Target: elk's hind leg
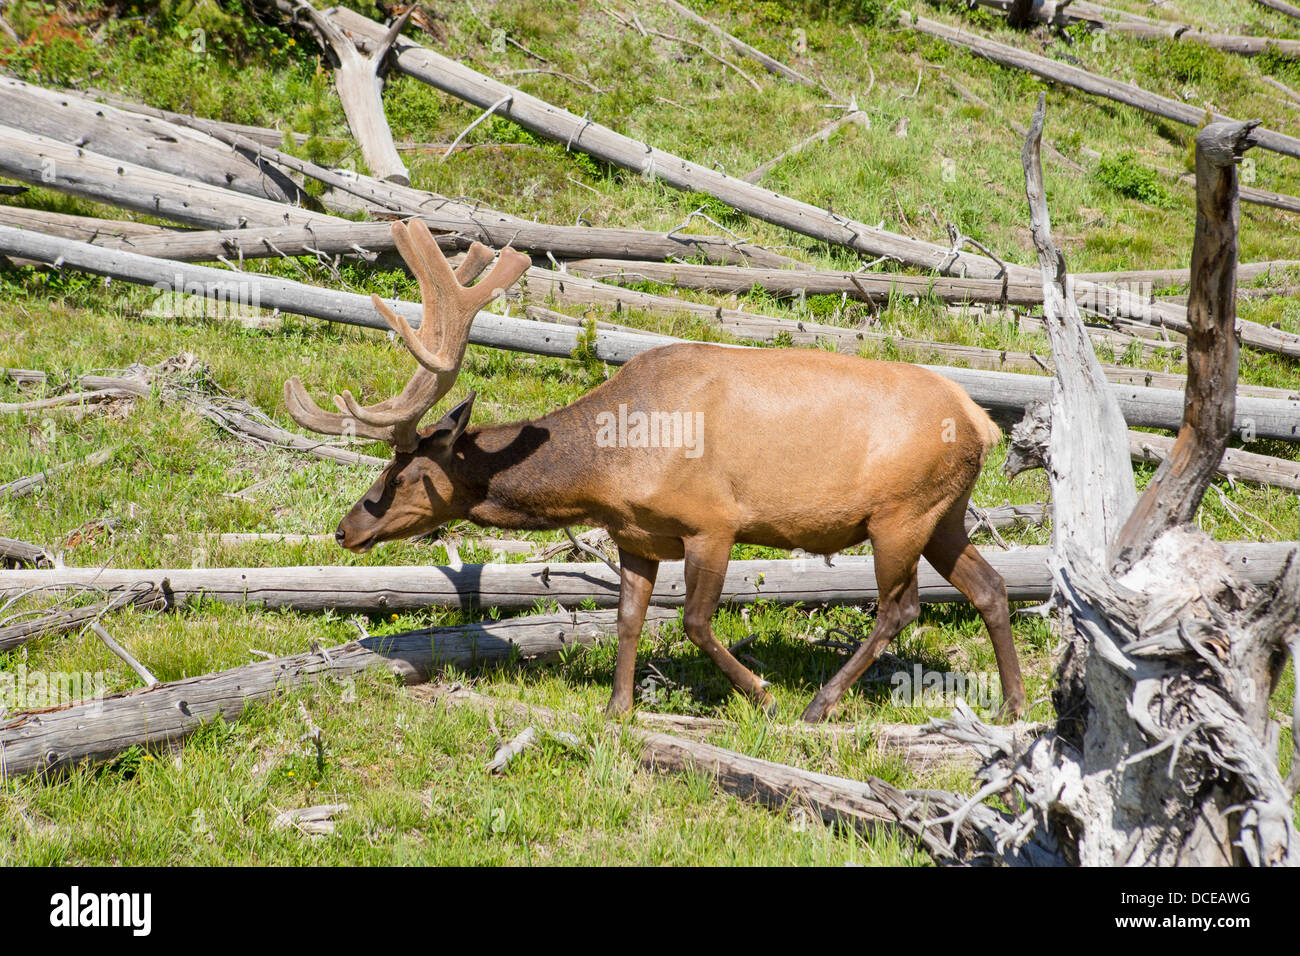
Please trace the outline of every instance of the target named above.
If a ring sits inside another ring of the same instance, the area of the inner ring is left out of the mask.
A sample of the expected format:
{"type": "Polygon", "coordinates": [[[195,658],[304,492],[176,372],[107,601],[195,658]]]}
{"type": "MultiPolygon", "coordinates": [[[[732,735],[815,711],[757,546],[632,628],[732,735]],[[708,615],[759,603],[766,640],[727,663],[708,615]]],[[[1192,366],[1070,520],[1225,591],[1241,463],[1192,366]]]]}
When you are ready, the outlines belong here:
{"type": "Polygon", "coordinates": [[[767,684],[737,660],[712,632],[711,621],[722,592],[732,544],[731,539],[705,538],[685,539],[685,594],[684,627],[688,637],[725,673],[737,690],[748,695],[771,713],[776,702],[767,690],[767,684]]]}
{"type": "Polygon", "coordinates": [[[605,712],[607,716],[619,716],[632,710],[636,652],[658,569],[659,561],[643,558],[620,548],[620,591],[617,623],[618,647],[611,698],[605,712]]]}
{"type": "Polygon", "coordinates": [[[1005,582],[970,542],[964,527],[966,504],[965,500],[943,517],[923,553],[932,566],[969,599],[979,612],[990,634],[1003,692],[1003,704],[998,716],[1020,717],[1025,705],[1025,695],[1019,663],[1009,623],[1009,609],[1005,582]]]}
{"type": "Polygon", "coordinates": [[[918,554],[910,541],[886,542],[873,535],[873,547],[879,596],[876,620],[869,636],[852,655],[848,661],[819,691],[802,715],[805,722],[820,722],[832,716],[843,696],[875,661],[891,641],[920,614],[917,575],[918,554]]]}

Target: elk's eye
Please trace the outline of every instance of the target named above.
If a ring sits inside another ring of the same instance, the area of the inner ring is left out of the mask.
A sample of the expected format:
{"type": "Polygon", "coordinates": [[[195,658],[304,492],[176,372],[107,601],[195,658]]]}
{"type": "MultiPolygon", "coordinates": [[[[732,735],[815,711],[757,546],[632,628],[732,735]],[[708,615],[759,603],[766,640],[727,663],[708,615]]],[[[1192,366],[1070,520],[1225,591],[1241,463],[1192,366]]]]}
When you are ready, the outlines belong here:
{"type": "Polygon", "coordinates": [[[394,488],[399,487],[403,484],[404,480],[403,475],[399,474],[393,477],[390,481],[390,487],[394,488]]]}

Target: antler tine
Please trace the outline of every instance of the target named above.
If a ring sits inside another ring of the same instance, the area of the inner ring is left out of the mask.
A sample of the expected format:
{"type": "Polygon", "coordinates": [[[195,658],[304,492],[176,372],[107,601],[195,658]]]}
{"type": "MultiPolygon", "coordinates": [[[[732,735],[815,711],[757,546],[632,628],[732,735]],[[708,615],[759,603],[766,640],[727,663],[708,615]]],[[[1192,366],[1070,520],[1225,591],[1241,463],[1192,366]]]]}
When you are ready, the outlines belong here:
{"type": "Polygon", "coordinates": [[[475,286],[465,286],[483,271],[494,255],[490,249],[474,242],[460,266],[454,272],[425,224],[417,219],[408,224],[393,223],[392,232],[397,248],[418,280],[423,302],[422,324],[418,331],[374,294],[371,302],[416,358],[420,366],[399,395],[370,406],[361,406],[348,390],[334,398],[341,413],[324,412],[311,399],[296,376],[285,384],[286,404],[292,417],[302,426],[326,434],[351,434],[389,442],[400,451],[409,451],[419,442],[418,422],[454,385],[463,357],[473,319],[479,309],[519,279],[532,260],[511,248],[504,249],[490,273],[475,286]]]}
{"type": "Polygon", "coordinates": [[[468,286],[492,261],[495,256],[495,252],[487,246],[478,242],[474,242],[467,252],[464,258],[454,273],[456,281],[462,286],[468,286]]]}
{"type": "Polygon", "coordinates": [[[393,438],[392,428],[378,427],[353,415],[326,412],[316,405],[304,388],[299,377],[295,376],[285,382],[284,395],[287,409],[291,417],[301,426],[317,433],[335,435],[353,435],[379,441],[391,442],[393,438]]]}

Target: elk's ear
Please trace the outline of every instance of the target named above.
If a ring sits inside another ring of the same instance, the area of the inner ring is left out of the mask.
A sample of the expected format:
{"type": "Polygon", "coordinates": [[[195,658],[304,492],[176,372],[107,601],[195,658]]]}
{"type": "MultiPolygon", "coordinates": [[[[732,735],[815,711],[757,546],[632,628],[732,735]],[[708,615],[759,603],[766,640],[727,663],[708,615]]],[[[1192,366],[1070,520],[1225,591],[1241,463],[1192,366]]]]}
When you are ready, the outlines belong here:
{"type": "Polygon", "coordinates": [[[437,423],[421,432],[421,450],[428,454],[444,451],[452,446],[469,424],[476,393],[471,391],[469,397],[453,408],[437,423]]]}

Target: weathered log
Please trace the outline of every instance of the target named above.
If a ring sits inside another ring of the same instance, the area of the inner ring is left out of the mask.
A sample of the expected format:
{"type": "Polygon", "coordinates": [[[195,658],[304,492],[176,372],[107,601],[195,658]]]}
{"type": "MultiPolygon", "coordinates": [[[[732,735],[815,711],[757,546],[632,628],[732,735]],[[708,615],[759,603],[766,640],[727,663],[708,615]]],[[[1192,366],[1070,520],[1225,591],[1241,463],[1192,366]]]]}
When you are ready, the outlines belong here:
{"type": "Polygon", "coordinates": [[[0,567],[17,567],[24,566],[36,568],[49,567],[53,564],[50,553],[44,548],[17,539],[0,536],[0,567]]]}
{"type": "MultiPolygon", "coordinates": [[[[310,652],[251,664],[78,704],[12,715],[0,721],[0,779],[64,770],[80,764],[102,762],[133,746],[157,748],[179,742],[213,718],[236,719],[249,705],[287,690],[315,683],[325,677],[343,679],[376,667],[387,668],[407,683],[422,682],[443,666],[470,667],[485,661],[545,657],[576,644],[590,645],[612,630],[615,618],[609,611],[541,615],[455,627],[428,629],[381,637],[370,637],[318,652],[310,652]]],[[[673,615],[654,611],[655,622],[673,615]]]]}
{"type": "Polygon", "coordinates": [[[0,124],[0,174],[114,206],[192,226],[207,228],[238,228],[248,224],[305,226],[310,223],[337,221],[335,217],[205,184],[107,156],[0,124]]]}
{"type": "Polygon", "coordinates": [[[77,460],[58,463],[40,472],[0,485],[0,498],[9,497],[16,498],[31,495],[44,485],[50,476],[77,467],[94,467],[107,461],[114,455],[114,449],[105,449],[93,453],[77,460]]]}
{"type": "Polygon", "coordinates": [[[105,104],[95,104],[83,98],[45,89],[8,76],[0,79],[0,109],[5,125],[117,160],[275,202],[302,203],[307,195],[281,170],[271,164],[247,158],[207,136],[160,119],[133,114],[105,104]]]}
{"type": "MultiPolygon", "coordinates": [[[[1080,273],[1070,277],[1076,281],[1084,279],[1099,283],[1148,284],[1155,287],[1186,285],[1190,284],[1191,272],[1190,268],[1179,269],[1131,270],[1104,272],[1080,273]]],[[[1270,277],[1294,272],[1300,275],[1300,260],[1276,260],[1238,264],[1236,270],[1237,282],[1242,283],[1255,280],[1261,277],[1270,277]]]]}
{"type": "MultiPolygon", "coordinates": [[[[986,805],[973,810],[970,826],[958,820],[956,833],[923,822],[926,814],[935,811],[957,812],[966,801],[963,797],[932,790],[901,790],[878,778],[847,779],[752,757],[696,739],[689,739],[657,729],[666,725],[678,731],[681,717],[638,713],[637,719],[648,727],[621,727],[636,739],[641,748],[640,759],[645,768],[656,773],[709,775],[722,790],[781,812],[802,811],[820,819],[826,824],[870,831],[880,826],[897,827],[922,844],[936,860],[955,861],[954,846],[967,855],[991,854],[995,847],[985,834],[1006,827],[1007,821],[986,805]]],[[[426,687],[422,696],[448,708],[467,707],[490,713],[514,713],[540,723],[578,725],[578,719],[540,707],[478,694],[459,685],[426,687]]],[[[1010,740],[1032,741],[1039,727],[1020,724],[1005,729],[1010,740]]],[[[904,725],[883,725],[871,731],[908,730],[904,725]]],[[[807,734],[825,733],[824,725],[804,727],[807,734]]],[[[1038,857],[1027,853],[1023,862],[1031,863],[1038,857]]],[[[943,755],[951,754],[950,742],[943,745],[943,755]]],[[[786,728],[772,727],[775,734],[786,728]]]]}
{"type": "Polygon", "coordinates": [[[334,25],[331,20],[309,3],[298,1],[296,10],[306,14],[322,47],[330,52],[335,62],[336,88],[350,128],[360,148],[366,164],[377,178],[402,185],[409,185],[409,174],[396,149],[382,102],[382,75],[393,41],[406,24],[416,7],[410,7],[392,24],[384,38],[363,54],[334,25]]]}
{"type": "MultiPolygon", "coordinates": [[[[1300,463],[1253,453],[1239,449],[1225,448],[1216,472],[1231,479],[1272,486],[1300,492],[1300,463]]],[[[1046,403],[1038,402],[1028,408],[1022,421],[1015,426],[1005,469],[1010,477],[1032,468],[1043,467],[1050,456],[1048,448],[1051,425],[1051,413],[1046,403]]],[[[1169,457],[1174,445],[1174,437],[1130,430],[1128,434],[1129,455],[1133,461],[1160,464],[1169,457]]]]}
{"type": "MultiPolygon", "coordinates": [[[[1001,65],[1026,71],[1047,80],[1131,106],[1147,113],[1195,127],[1203,122],[1206,111],[1185,103],[1144,90],[1133,85],[1098,76],[1083,69],[1009,46],[970,32],[906,13],[899,16],[899,24],[964,48],[1001,65]]],[[[1262,128],[1256,132],[1259,147],[1300,159],[1300,139],[1262,128]]],[[[1227,117],[1211,111],[1214,121],[1233,121],[1227,117]]]]}
{"type": "MultiPolygon", "coordinates": [[[[865,255],[885,257],[922,269],[963,276],[1033,281],[1037,274],[1027,267],[999,262],[991,258],[911,238],[847,218],[681,158],[628,137],[531,96],[410,41],[399,39],[395,45],[395,66],[411,76],[483,108],[499,104],[498,113],[529,130],[610,163],[658,179],[679,190],[704,192],[747,214],[817,240],[840,245],[865,255]]],[[[1078,292],[1089,312],[1095,308],[1164,322],[1175,328],[1186,327],[1185,310],[1171,304],[1148,301],[1125,290],[1095,289],[1091,283],[1080,282],[1078,292]]],[[[383,27],[346,8],[333,8],[328,14],[360,43],[374,43],[383,37],[383,27]]],[[[1252,331],[1252,346],[1300,357],[1300,336],[1269,328],[1252,331]]]]}
{"type": "Polygon", "coordinates": [[[160,226],[126,220],[117,220],[73,215],[37,209],[0,204],[0,224],[42,232],[48,234],[88,242],[121,240],[153,236],[164,237],[185,235],[181,231],[160,226]]]}
{"type": "MultiPolygon", "coordinates": [[[[159,569],[74,568],[0,571],[0,598],[36,587],[55,589],[91,583],[113,588],[147,580],[165,591],[171,601],[202,597],[220,602],[312,611],[341,608],[394,612],[431,606],[525,608],[550,599],[567,608],[592,600],[598,608],[617,606],[619,578],[601,562],[561,562],[548,564],[464,564],[458,568],[435,566],[393,566],[381,568],[332,566],[159,569]]],[[[743,604],[765,601],[816,605],[865,604],[878,599],[872,557],[839,555],[828,566],[821,555],[779,560],[731,561],[722,590],[722,601],[743,604]]],[[[1004,551],[989,550],[983,557],[1005,578],[1011,601],[1043,601],[1052,594],[1045,547],[1027,547],[1004,551]]],[[[1273,583],[1294,545],[1243,541],[1223,543],[1238,576],[1262,586],[1273,583]]],[[[919,572],[919,596],[923,603],[963,603],[967,598],[922,560],[919,572]]],[[[658,606],[682,606],[685,591],[682,564],[664,563],[651,600],[658,606]]]]}
{"type": "Polygon", "coordinates": [[[20,387],[27,387],[44,384],[46,380],[46,375],[43,371],[13,368],[0,368],[0,380],[11,381],[20,387]]]}
{"type": "MultiPolygon", "coordinates": [[[[165,290],[176,289],[333,321],[375,328],[387,328],[365,296],[306,285],[285,279],[160,260],[0,226],[0,254],[14,254],[165,290]]],[[[519,319],[481,311],[473,322],[470,343],[568,358],[579,345],[578,328],[519,319]]],[[[1042,377],[973,369],[926,366],[960,383],[980,405],[1017,417],[1032,400],[1044,398],[1051,389],[1050,380],[1042,377]]],[[[1300,441],[1300,402],[1244,397],[1238,404],[1238,427],[1261,437],[1300,441]]],[[[1181,398],[1168,390],[1129,385],[1114,385],[1131,426],[1172,428],[1181,418],[1181,398]]],[[[669,337],[597,330],[595,348],[597,359],[619,365],[642,351],[678,340],[669,337]]],[[[393,307],[417,328],[422,312],[418,303],[395,302],[393,307]]]]}
{"type": "MultiPolygon", "coordinates": [[[[433,210],[419,216],[435,234],[441,248],[448,253],[466,250],[476,241],[497,249],[509,245],[519,250],[541,256],[549,254],[559,259],[584,259],[590,255],[633,260],[680,257],[700,257],[720,263],[769,263],[784,258],[755,246],[720,237],[679,233],[672,235],[629,229],[564,226],[512,220],[487,212],[468,217],[455,210],[448,212],[433,210]]],[[[179,261],[213,261],[223,256],[231,259],[310,254],[371,256],[395,249],[389,222],[359,223],[340,221],[299,227],[277,227],[169,232],[154,235],[99,239],[96,244],[179,261]]],[[[90,239],[82,235],[63,233],[70,238],[90,239]]]]}
{"type": "Polygon", "coordinates": [[[1257,3],[1274,11],[1295,19],[1300,19],[1300,8],[1283,0],[1256,0],[1257,3]]]}
{"type": "Polygon", "coordinates": [[[111,589],[106,599],[87,606],[50,612],[37,611],[26,620],[0,626],[0,653],[10,651],[33,639],[57,635],[80,629],[89,623],[123,607],[133,606],[143,610],[167,608],[167,599],[161,590],[147,583],[134,582],[111,589]]]}
{"type": "MultiPolygon", "coordinates": [[[[1105,31],[1150,40],[1169,39],[1196,43],[1244,55],[1256,55],[1272,52],[1291,57],[1300,56],[1300,41],[1204,31],[1190,24],[1166,20],[1124,19],[1116,17],[1114,12],[1087,4],[1058,2],[1054,0],[1036,0],[1029,6],[1028,17],[1034,22],[1060,25],[1081,22],[1105,31]]],[[[1013,0],[977,0],[982,5],[1008,12],[1013,0]]]]}

